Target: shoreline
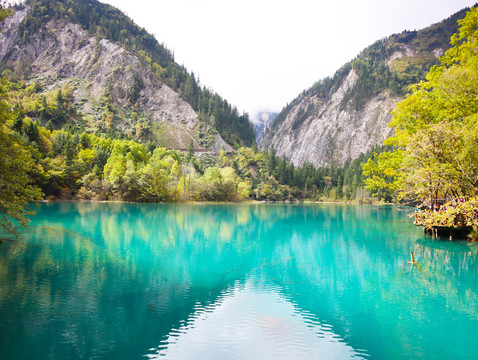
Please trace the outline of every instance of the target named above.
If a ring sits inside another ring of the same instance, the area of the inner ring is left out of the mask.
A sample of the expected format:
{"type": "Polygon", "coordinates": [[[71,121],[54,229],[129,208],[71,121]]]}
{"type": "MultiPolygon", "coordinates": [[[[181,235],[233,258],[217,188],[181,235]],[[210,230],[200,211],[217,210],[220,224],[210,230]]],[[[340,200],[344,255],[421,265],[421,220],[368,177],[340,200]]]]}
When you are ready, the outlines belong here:
{"type": "Polygon", "coordinates": [[[35,201],[34,203],[76,202],[95,203],[120,203],[143,204],[188,204],[205,205],[248,204],[305,204],[309,205],[320,204],[337,204],[360,205],[388,206],[399,205],[394,203],[374,202],[361,202],[349,200],[286,200],[282,201],[260,200],[252,200],[254,199],[235,201],[203,201],[199,200],[189,201],[170,201],[150,202],[119,200],[108,200],[86,199],[66,199],[56,198],[54,199],[43,199],[35,201]]]}

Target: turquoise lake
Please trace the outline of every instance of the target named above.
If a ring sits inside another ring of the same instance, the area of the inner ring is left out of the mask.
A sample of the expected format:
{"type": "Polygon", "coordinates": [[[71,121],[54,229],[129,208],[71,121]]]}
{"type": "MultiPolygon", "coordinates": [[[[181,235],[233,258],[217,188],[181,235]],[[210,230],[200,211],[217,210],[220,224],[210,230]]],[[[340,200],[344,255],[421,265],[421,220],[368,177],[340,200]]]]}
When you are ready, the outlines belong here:
{"type": "Polygon", "coordinates": [[[314,204],[240,204],[236,205],[92,203],[61,202],[41,204],[29,228],[16,240],[1,234],[0,253],[0,359],[293,359],[478,359],[478,243],[432,240],[410,222],[406,212],[390,206],[365,206],[314,204]],[[420,266],[409,265],[411,247],[420,266]]]}

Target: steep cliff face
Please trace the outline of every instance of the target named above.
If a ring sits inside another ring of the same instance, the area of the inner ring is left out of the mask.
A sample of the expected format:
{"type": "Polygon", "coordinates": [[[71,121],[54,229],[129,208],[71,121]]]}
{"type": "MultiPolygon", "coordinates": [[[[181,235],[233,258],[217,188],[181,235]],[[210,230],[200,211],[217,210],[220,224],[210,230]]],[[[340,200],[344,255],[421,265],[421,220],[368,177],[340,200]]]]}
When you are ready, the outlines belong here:
{"type": "Polygon", "coordinates": [[[31,7],[27,6],[22,10],[16,11],[12,17],[6,20],[0,33],[0,63],[5,68],[22,67],[25,80],[29,83],[37,82],[48,92],[68,86],[73,92],[76,111],[86,122],[86,129],[91,131],[100,130],[99,125],[102,114],[99,109],[107,102],[113,110],[112,120],[114,127],[127,134],[134,134],[138,124],[138,117],[149,123],[152,130],[152,138],[160,145],[170,147],[186,147],[192,139],[196,147],[200,147],[198,139],[198,116],[191,106],[179,95],[163,83],[158,78],[136,55],[117,44],[106,39],[92,35],[77,24],[66,21],[51,20],[27,37],[22,37],[19,28],[31,7]]]}
{"type": "Polygon", "coordinates": [[[407,86],[424,78],[427,71],[449,47],[449,39],[457,29],[457,19],[464,17],[466,11],[464,10],[441,22],[423,30],[411,32],[407,31],[379,41],[363,51],[358,57],[338,70],[334,76],[318,82],[300,95],[284,108],[266,132],[260,143],[260,149],[274,148],[279,156],[285,156],[297,166],[310,163],[316,166],[341,165],[349,158],[353,159],[382,143],[385,138],[391,135],[392,130],[387,125],[391,118],[391,112],[399,101],[403,99],[407,91],[407,86]]]}
{"type": "Polygon", "coordinates": [[[347,158],[356,158],[362,153],[381,143],[387,137],[391,134],[391,130],[387,125],[390,119],[390,113],[399,100],[388,92],[381,93],[369,100],[361,110],[356,110],[349,107],[341,110],[341,105],[347,92],[356,84],[358,77],[353,68],[344,79],[342,83],[331,95],[329,99],[324,99],[317,95],[310,94],[300,98],[298,102],[287,114],[284,120],[278,124],[274,124],[273,130],[267,132],[261,144],[262,148],[266,149],[272,146],[280,156],[284,154],[296,165],[302,165],[306,163],[311,163],[315,166],[324,166],[333,163],[337,165],[343,164],[347,158]]]}

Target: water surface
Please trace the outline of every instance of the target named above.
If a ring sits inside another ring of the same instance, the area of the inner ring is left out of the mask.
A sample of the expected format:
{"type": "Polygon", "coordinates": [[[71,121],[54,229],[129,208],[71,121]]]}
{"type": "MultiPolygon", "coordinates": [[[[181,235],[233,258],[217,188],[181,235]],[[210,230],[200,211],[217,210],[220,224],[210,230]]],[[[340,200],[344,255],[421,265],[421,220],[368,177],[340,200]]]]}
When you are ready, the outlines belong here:
{"type": "Polygon", "coordinates": [[[391,207],[333,205],[205,205],[94,203],[43,203],[29,228],[15,241],[3,240],[0,246],[0,359],[148,359],[372,359],[476,359],[478,355],[478,319],[477,244],[432,240],[411,224],[405,213],[391,207]],[[421,266],[407,264],[411,247],[421,266]]]}

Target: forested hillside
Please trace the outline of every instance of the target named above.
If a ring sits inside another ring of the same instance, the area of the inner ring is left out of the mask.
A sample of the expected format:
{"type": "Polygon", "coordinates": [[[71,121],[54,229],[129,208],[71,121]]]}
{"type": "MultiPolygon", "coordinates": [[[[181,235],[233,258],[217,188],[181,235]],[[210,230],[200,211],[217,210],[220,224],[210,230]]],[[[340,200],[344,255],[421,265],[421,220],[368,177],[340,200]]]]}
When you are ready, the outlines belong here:
{"type": "MultiPolygon", "coordinates": [[[[34,80],[50,89],[55,86],[62,87],[66,84],[60,80],[71,75],[68,87],[77,90],[81,85],[75,83],[75,69],[67,69],[68,63],[63,64],[55,85],[51,73],[49,78],[44,78],[40,72],[32,73],[31,70],[38,69],[37,62],[41,61],[43,47],[55,42],[61,43],[65,36],[62,32],[79,32],[74,28],[66,24],[78,24],[88,35],[82,33],[72,34],[82,38],[80,42],[68,50],[78,50],[92,42],[91,35],[96,39],[96,44],[91,44],[95,53],[88,71],[92,71],[112,49],[100,40],[104,39],[119,45],[138,58],[141,64],[141,70],[129,69],[121,64],[112,64],[110,71],[112,85],[103,89],[106,100],[111,100],[106,108],[119,107],[110,116],[120,118],[133,118],[131,125],[144,129],[144,137],[137,136],[136,140],[159,142],[157,138],[162,136],[147,136],[152,132],[158,132],[150,115],[141,102],[149,82],[155,79],[173,90],[190,105],[197,115],[200,124],[195,127],[194,134],[189,131],[187,136],[192,136],[199,146],[208,147],[217,131],[226,141],[235,146],[254,144],[253,128],[247,114],[240,114],[237,109],[211,90],[199,84],[193,73],[189,73],[184,67],[175,63],[172,53],[149,34],[121,12],[113,7],[94,0],[60,0],[56,1],[42,0],[28,0],[25,5],[27,12],[21,20],[16,33],[12,30],[7,32],[7,39],[3,43],[1,69],[10,80],[23,81],[34,80]],[[118,107],[114,84],[121,75],[127,76],[128,87],[121,98],[128,100],[118,107]],[[54,34],[50,40],[45,33],[45,29],[54,34]],[[15,35],[19,40],[11,39],[15,35]],[[134,120],[138,117],[141,121],[134,120]]],[[[84,96],[74,101],[77,106],[86,101],[84,96]]],[[[120,136],[123,131],[102,130],[120,136]]],[[[24,6],[17,6],[15,12],[21,12],[24,6]]],[[[78,66],[73,62],[69,68],[78,66]]],[[[64,120],[75,120],[74,116],[64,120]]],[[[167,128],[163,132],[175,131],[167,128]]],[[[88,92],[88,89],[82,88],[82,92],[88,92]]],[[[60,128],[63,124],[53,125],[60,128]]]]}
{"type": "MultiPolygon", "coordinates": [[[[65,126],[55,130],[50,119],[45,127],[26,114],[24,109],[34,108],[36,101],[34,85],[27,86],[2,80],[1,89],[4,95],[0,103],[2,114],[2,129],[8,134],[10,141],[24,154],[25,164],[22,171],[28,174],[23,181],[40,189],[44,198],[55,199],[123,200],[152,202],[205,200],[212,201],[236,201],[248,199],[278,201],[308,199],[312,200],[329,199],[370,201],[369,195],[363,188],[363,177],[361,171],[361,163],[371,157],[373,152],[346,163],[344,167],[315,168],[310,164],[298,169],[283,157],[277,157],[273,150],[261,152],[254,148],[240,147],[237,152],[227,153],[223,150],[219,154],[209,153],[195,153],[192,146],[185,152],[158,147],[154,143],[142,144],[127,138],[115,139],[103,134],[88,133],[71,126],[65,126]]],[[[58,91],[43,100],[49,105],[40,107],[40,117],[68,116],[71,106],[69,95],[58,91]]]]}

